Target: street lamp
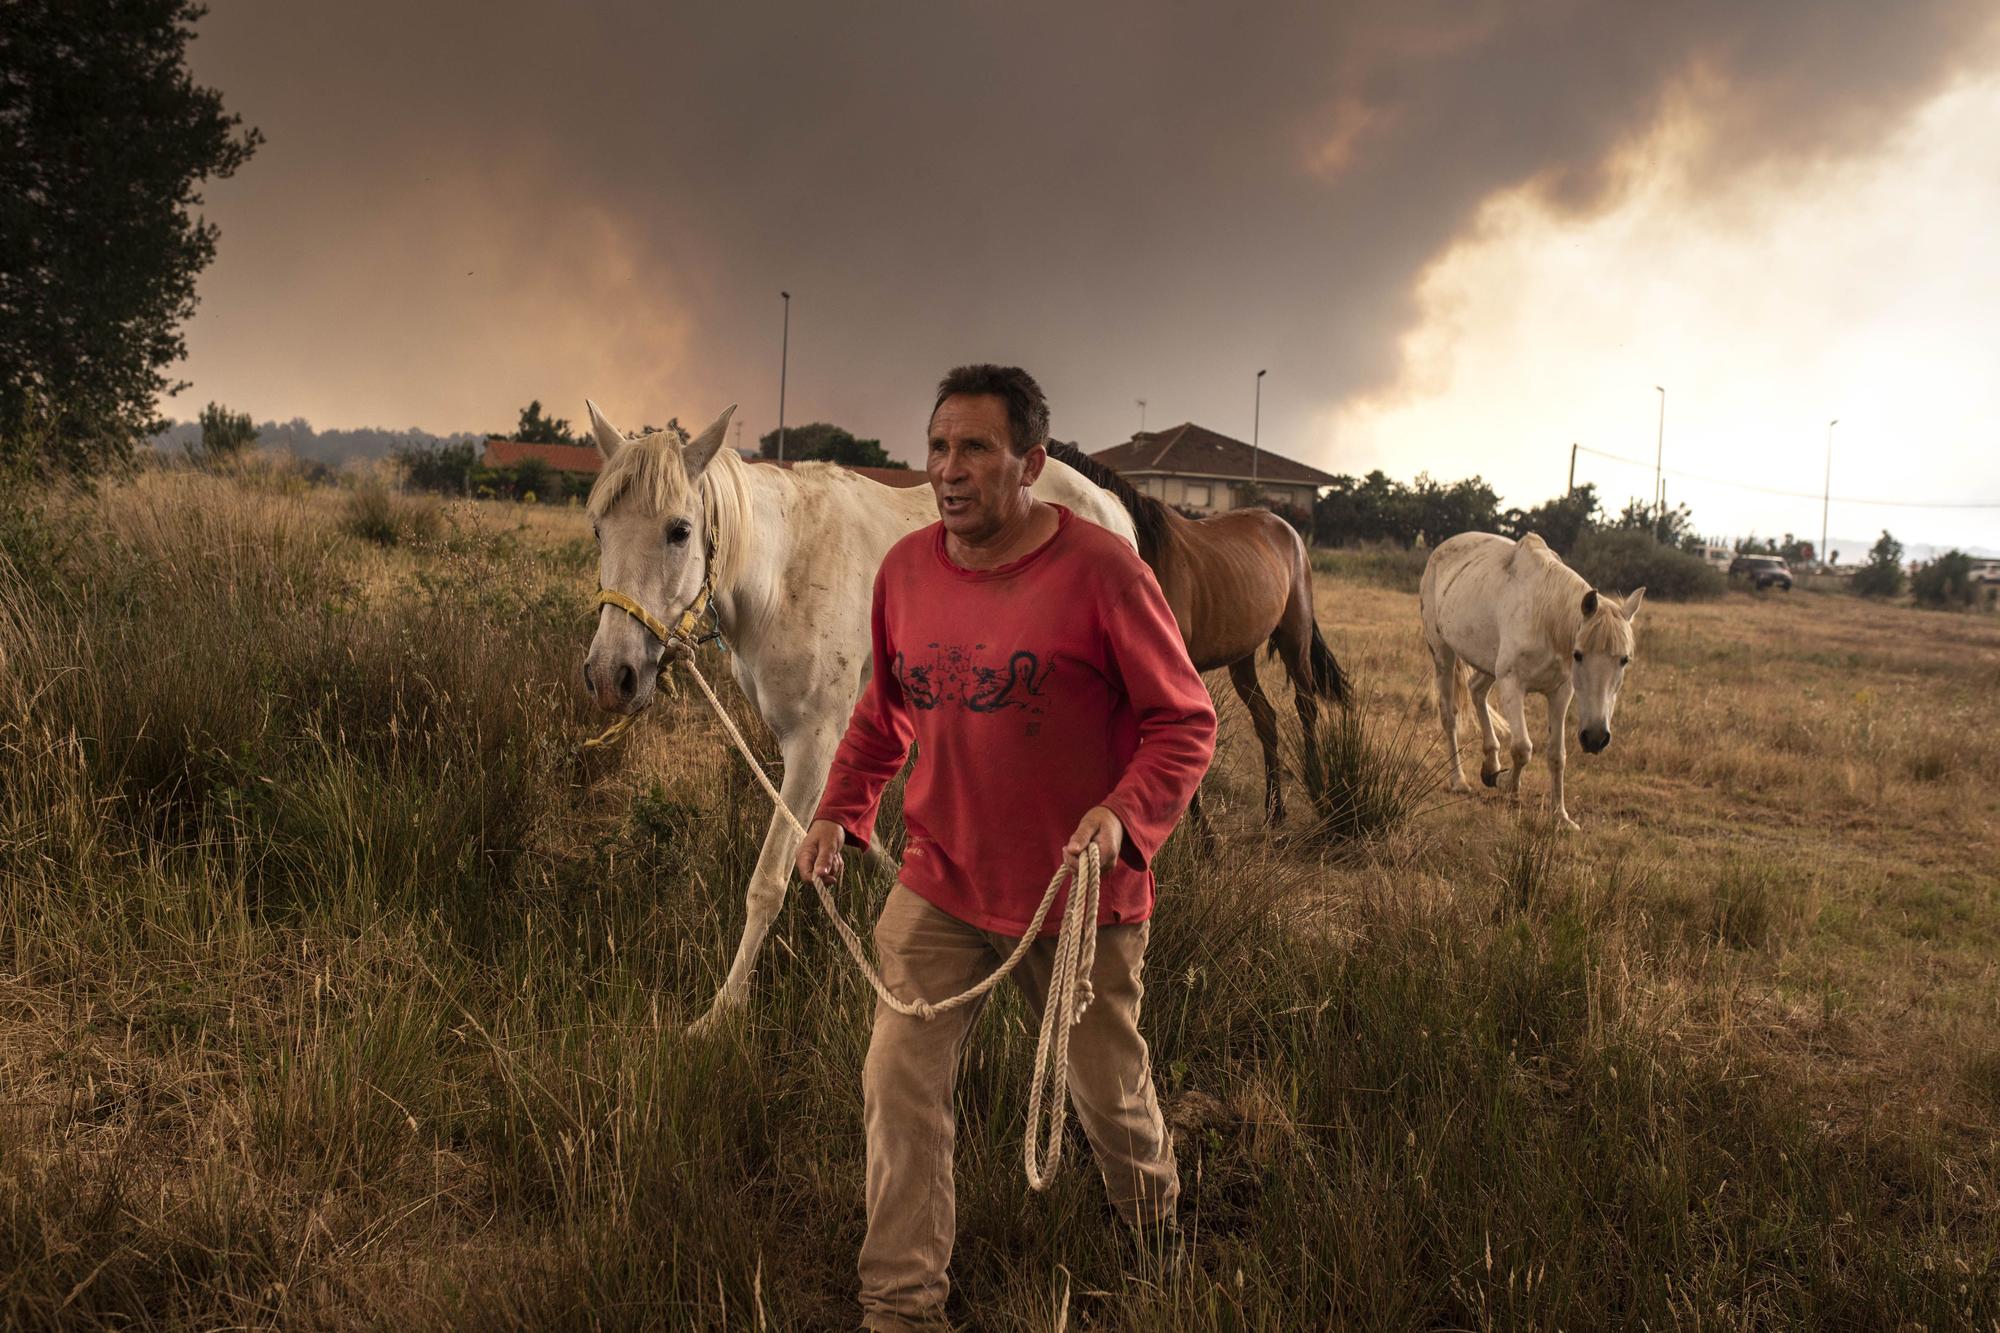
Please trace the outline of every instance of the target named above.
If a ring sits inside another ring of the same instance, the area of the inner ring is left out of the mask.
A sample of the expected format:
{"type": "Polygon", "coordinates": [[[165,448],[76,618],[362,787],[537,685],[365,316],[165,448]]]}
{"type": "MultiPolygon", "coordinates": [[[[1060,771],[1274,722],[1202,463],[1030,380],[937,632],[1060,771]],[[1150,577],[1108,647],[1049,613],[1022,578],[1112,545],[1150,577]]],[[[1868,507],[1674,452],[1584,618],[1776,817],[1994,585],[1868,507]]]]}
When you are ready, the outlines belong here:
{"type": "Polygon", "coordinates": [[[784,423],[786,379],[788,367],[789,291],[780,291],[784,304],[784,318],[781,348],[781,367],[780,400],[778,410],[778,441],[776,455],[777,461],[782,462],[784,458],[785,427],[784,423]]]}
{"type": "Polygon", "coordinates": [[[1823,489],[1822,539],[1817,553],[1822,570],[1828,568],[1827,553],[1828,531],[1827,517],[1830,500],[1830,486],[1831,454],[1834,428],[1839,419],[1831,419],[1827,426],[1826,461],[1823,489]]]}
{"type": "Polygon", "coordinates": [[[1145,429],[1145,416],[1147,400],[1143,398],[1135,399],[1139,412],[1139,433],[1144,435],[1145,429]]]}
{"type": "Polygon", "coordinates": [[[1261,369],[1256,372],[1255,381],[1255,403],[1253,413],[1253,440],[1252,485],[1256,484],[1258,479],[1259,443],[1261,412],[1261,383],[1268,370],[1261,369]]]}
{"type": "Polygon", "coordinates": [[[1665,390],[1662,386],[1655,385],[1656,390],[1660,395],[1657,433],[1656,438],[1656,541],[1660,537],[1664,519],[1663,504],[1664,495],[1663,480],[1663,445],[1665,390]]]}

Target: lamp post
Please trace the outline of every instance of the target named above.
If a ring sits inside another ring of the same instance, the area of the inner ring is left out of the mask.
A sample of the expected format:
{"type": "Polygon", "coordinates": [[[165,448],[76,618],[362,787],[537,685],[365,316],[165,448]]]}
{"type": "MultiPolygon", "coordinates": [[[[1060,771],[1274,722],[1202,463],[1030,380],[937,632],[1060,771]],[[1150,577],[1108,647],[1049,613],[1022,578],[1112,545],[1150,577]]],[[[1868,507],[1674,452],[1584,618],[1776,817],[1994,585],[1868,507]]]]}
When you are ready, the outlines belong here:
{"type": "Polygon", "coordinates": [[[1821,542],[1817,552],[1819,562],[1822,569],[1828,568],[1827,556],[1828,526],[1827,518],[1830,501],[1830,486],[1831,454],[1834,428],[1839,419],[1831,419],[1827,426],[1826,461],[1823,489],[1822,534],[1821,542]]]}
{"type": "Polygon", "coordinates": [[[1135,399],[1139,413],[1139,433],[1144,435],[1145,429],[1145,417],[1147,400],[1143,398],[1135,399]]]}
{"type": "Polygon", "coordinates": [[[789,291],[780,291],[784,304],[784,318],[781,348],[781,367],[780,398],[778,412],[778,440],[776,458],[781,463],[784,457],[785,427],[784,423],[786,379],[788,367],[789,291]]]}
{"type": "Polygon", "coordinates": [[[1253,412],[1253,453],[1251,482],[1254,486],[1258,481],[1259,443],[1261,412],[1261,383],[1268,370],[1261,369],[1256,372],[1255,381],[1255,400],[1253,412]]]}
{"type": "Polygon", "coordinates": [[[1655,538],[1659,539],[1664,517],[1663,504],[1664,499],[1663,478],[1663,444],[1665,392],[1664,387],[1656,385],[1656,391],[1660,394],[1657,432],[1656,437],[1656,525],[1655,538]]]}

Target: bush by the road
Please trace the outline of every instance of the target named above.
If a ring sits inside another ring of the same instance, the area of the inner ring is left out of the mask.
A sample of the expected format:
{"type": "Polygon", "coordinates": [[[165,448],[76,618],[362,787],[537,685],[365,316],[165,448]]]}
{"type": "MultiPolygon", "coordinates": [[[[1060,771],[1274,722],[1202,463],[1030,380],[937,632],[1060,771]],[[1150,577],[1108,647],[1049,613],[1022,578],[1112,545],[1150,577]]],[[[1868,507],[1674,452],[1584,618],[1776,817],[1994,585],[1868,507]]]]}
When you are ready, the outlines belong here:
{"type": "Polygon", "coordinates": [[[1595,587],[1623,594],[1643,585],[1650,595],[1677,601],[1718,597],[1726,589],[1723,574],[1697,555],[1658,542],[1647,532],[1630,530],[1589,530],[1582,535],[1570,556],[1569,564],[1595,587]]]}

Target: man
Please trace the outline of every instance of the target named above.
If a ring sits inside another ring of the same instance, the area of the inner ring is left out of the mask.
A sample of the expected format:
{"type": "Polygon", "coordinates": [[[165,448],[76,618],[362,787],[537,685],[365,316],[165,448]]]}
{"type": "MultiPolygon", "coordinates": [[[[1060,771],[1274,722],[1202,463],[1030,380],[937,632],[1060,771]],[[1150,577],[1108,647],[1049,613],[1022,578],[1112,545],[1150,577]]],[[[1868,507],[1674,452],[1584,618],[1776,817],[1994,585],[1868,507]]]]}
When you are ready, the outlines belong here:
{"type": "MultiPolygon", "coordinates": [[[[917,742],[919,756],[906,791],[904,865],[874,931],[884,981],[903,999],[943,1000],[988,975],[1025,931],[1059,858],[1074,868],[1090,843],[1099,847],[1102,875],[1092,1002],[1070,1036],[1069,1088],[1113,1201],[1129,1225],[1155,1240],[1172,1229],[1179,1188],[1172,1144],[1159,1112],[1146,1044],[1137,1027],[1154,882],[1148,864],[1184,810],[1212,756],[1216,715],[1152,573],[1118,537],[1030,494],[1047,458],[1048,410],[1038,384],[1021,369],[976,364],[955,369],[940,383],[929,430],[927,469],[941,521],[904,538],[888,552],[875,583],[872,619],[873,672],[833,763],[826,794],[796,860],[804,879],[840,873],[842,845],[867,846],[881,793],[917,742]]],[[[864,1325],[882,1331],[940,1324],[954,1235],[953,1086],[974,1006],[922,1021],[878,1003],[863,1076],[868,1228],[859,1259],[864,1325]]],[[[1061,901],[1013,977],[1038,1015],[1047,990],[1061,901]]]]}

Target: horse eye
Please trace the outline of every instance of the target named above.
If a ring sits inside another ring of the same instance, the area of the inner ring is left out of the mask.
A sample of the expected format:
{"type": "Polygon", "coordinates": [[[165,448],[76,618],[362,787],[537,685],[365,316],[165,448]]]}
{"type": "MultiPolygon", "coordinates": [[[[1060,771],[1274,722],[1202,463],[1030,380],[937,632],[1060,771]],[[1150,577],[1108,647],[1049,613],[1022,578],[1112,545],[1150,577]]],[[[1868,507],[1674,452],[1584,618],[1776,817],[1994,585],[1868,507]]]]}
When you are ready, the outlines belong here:
{"type": "Polygon", "coordinates": [[[1583,660],[1583,655],[1581,651],[1573,651],[1573,659],[1580,664],[1583,660]]]}
{"type": "Polygon", "coordinates": [[[688,539],[691,530],[689,525],[684,523],[677,523],[669,530],[668,539],[672,544],[684,544],[688,539]]]}
{"type": "Polygon", "coordinates": [[[1620,660],[1621,668],[1629,664],[1629,656],[1623,656],[1620,660]]]}

